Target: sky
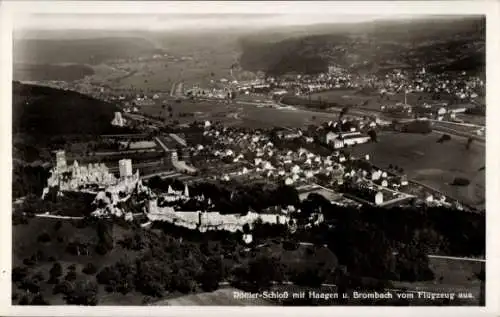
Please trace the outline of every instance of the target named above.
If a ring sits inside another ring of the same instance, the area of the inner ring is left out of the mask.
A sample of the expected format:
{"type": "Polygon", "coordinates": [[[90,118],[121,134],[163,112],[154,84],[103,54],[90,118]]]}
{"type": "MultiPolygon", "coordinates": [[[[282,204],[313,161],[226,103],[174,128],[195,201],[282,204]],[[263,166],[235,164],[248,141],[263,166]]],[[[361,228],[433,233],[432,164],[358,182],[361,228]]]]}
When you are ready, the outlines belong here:
{"type": "MultiPolygon", "coordinates": [[[[167,14],[163,15],[127,14],[114,15],[108,14],[35,14],[16,21],[16,29],[47,29],[51,30],[68,29],[94,29],[125,30],[129,29],[140,30],[164,30],[229,28],[233,27],[258,28],[277,26],[304,25],[323,23],[350,23],[363,22],[387,18],[385,15],[365,15],[297,14],[167,14]]],[[[404,18],[399,15],[399,19],[404,18]]]]}
{"type": "Polygon", "coordinates": [[[412,19],[435,14],[453,14],[457,15],[470,14],[484,14],[486,7],[485,3],[473,1],[315,1],[148,1],[31,1],[7,1],[3,6],[12,17],[15,29],[76,29],[163,30],[243,27],[248,28],[277,26],[306,25],[321,23],[352,23],[383,19],[388,20],[412,19]]]}

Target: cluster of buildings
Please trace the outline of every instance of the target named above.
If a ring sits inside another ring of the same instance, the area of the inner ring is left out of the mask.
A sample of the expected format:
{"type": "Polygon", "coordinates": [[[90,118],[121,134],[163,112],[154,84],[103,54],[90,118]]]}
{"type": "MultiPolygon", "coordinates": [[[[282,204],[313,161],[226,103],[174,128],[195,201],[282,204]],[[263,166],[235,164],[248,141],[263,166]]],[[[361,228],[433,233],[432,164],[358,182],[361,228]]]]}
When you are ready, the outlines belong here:
{"type": "Polygon", "coordinates": [[[232,99],[234,93],[229,87],[215,88],[202,88],[195,86],[194,87],[185,91],[184,94],[188,97],[206,98],[213,99],[217,99],[221,100],[232,99]]]}
{"type": "Polygon", "coordinates": [[[400,118],[420,118],[431,119],[441,121],[445,120],[448,121],[461,121],[457,118],[457,114],[465,113],[468,109],[464,106],[451,106],[447,103],[442,102],[430,104],[426,103],[416,106],[409,105],[405,103],[397,103],[393,105],[381,105],[381,110],[389,114],[393,117],[400,118]]]}
{"type": "Polygon", "coordinates": [[[401,203],[415,197],[398,190],[409,185],[406,176],[392,176],[387,173],[377,169],[368,170],[359,168],[355,169],[353,168],[344,175],[344,181],[341,187],[341,191],[348,197],[360,202],[376,206],[387,206],[390,204],[401,203]]]}
{"type": "MultiPolygon", "coordinates": [[[[299,96],[311,93],[336,89],[361,89],[366,88],[377,91],[382,95],[392,95],[404,91],[408,93],[415,92],[419,93],[442,94],[450,95],[461,101],[474,101],[485,95],[485,81],[477,76],[469,75],[465,72],[451,75],[444,73],[437,74],[426,71],[425,67],[418,70],[401,70],[397,69],[380,74],[355,74],[344,68],[333,65],[328,68],[328,72],[315,75],[305,75],[301,74],[285,75],[278,77],[269,77],[260,85],[273,95],[294,94],[299,96]]],[[[248,91],[254,91],[257,85],[249,85],[244,89],[248,91]]]]}
{"type": "MultiPolygon", "coordinates": [[[[349,168],[350,163],[348,157],[338,151],[332,151],[332,155],[324,156],[313,153],[302,147],[296,150],[283,149],[275,146],[268,135],[257,131],[249,133],[231,129],[212,127],[207,127],[203,133],[205,137],[212,138],[213,142],[209,145],[199,145],[195,147],[194,155],[200,154],[204,156],[208,156],[236,164],[245,162],[252,167],[250,168],[243,164],[237,173],[233,173],[233,177],[253,175],[266,178],[272,181],[280,181],[291,186],[298,186],[302,184],[315,182],[318,175],[324,175],[330,179],[330,184],[342,185],[346,179],[350,179],[352,171],[346,172],[349,168]]],[[[367,142],[370,138],[354,131],[349,135],[336,134],[332,132],[326,135],[329,142],[335,142],[340,136],[342,141],[349,140],[353,142],[367,142]]],[[[230,180],[232,176],[221,171],[222,180],[230,180]]],[[[380,183],[388,188],[393,184],[388,181],[397,181],[388,178],[387,183],[380,183]]],[[[294,135],[290,132],[295,137],[308,138],[300,134],[294,135]]],[[[402,186],[399,180],[398,185],[402,186]]],[[[405,185],[405,180],[401,181],[405,185]]]]}
{"type": "MultiPolygon", "coordinates": [[[[330,155],[324,156],[313,153],[302,146],[296,150],[287,149],[275,146],[269,134],[258,131],[249,132],[244,130],[207,125],[202,135],[211,140],[209,144],[193,146],[193,155],[200,155],[211,160],[216,159],[223,161],[236,168],[236,172],[227,173],[224,169],[220,169],[220,179],[228,181],[232,180],[265,179],[272,183],[279,182],[299,188],[307,184],[331,186],[340,190],[345,198],[367,204],[382,206],[393,204],[403,204],[414,198],[430,203],[427,196],[410,194],[414,185],[410,185],[406,176],[383,171],[373,167],[369,162],[369,154],[361,159],[347,156],[340,151],[334,149],[330,155]],[[360,160],[369,163],[359,165],[360,160]]],[[[326,133],[326,141],[330,143],[340,140],[354,140],[352,144],[366,142],[371,138],[357,131],[349,132],[342,138],[342,133],[330,132],[326,133]]],[[[290,134],[290,139],[299,138],[308,138],[305,134],[288,131],[277,134],[284,139],[290,134]]],[[[436,203],[435,198],[432,203],[436,203]]]]}
{"type": "Polygon", "coordinates": [[[474,100],[485,93],[485,82],[480,77],[468,75],[465,71],[460,74],[448,75],[444,73],[437,74],[427,72],[423,67],[420,71],[409,73],[408,71],[396,70],[387,74],[383,77],[379,77],[375,76],[371,81],[371,86],[379,90],[380,93],[393,94],[400,91],[434,93],[443,93],[449,95],[453,95],[459,99],[464,100],[474,100]]]}

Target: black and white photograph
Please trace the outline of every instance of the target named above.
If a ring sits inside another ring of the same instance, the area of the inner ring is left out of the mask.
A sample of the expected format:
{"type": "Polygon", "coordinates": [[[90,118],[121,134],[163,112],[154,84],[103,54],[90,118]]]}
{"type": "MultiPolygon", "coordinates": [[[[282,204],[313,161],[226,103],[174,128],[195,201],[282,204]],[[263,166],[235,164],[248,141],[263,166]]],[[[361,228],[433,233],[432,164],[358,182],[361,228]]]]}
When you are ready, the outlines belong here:
{"type": "Polygon", "coordinates": [[[8,306],[18,309],[31,306],[92,306],[141,307],[228,306],[277,307],[409,306],[486,307],[486,262],[486,207],[499,193],[487,193],[487,178],[499,177],[487,156],[486,138],[495,132],[486,129],[487,97],[487,80],[487,35],[491,18],[483,8],[471,13],[441,10],[395,11],[372,9],[343,11],[320,4],[282,1],[273,9],[265,2],[216,2],[154,3],[162,10],[111,11],[117,5],[91,1],[60,12],[46,10],[11,17],[9,104],[1,103],[10,133],[8,182],[11,214],[5,213],[9,242],[1,246],[8,255],[8,306]],[[88,12],[78,7],[94,7],[88,12]]]}

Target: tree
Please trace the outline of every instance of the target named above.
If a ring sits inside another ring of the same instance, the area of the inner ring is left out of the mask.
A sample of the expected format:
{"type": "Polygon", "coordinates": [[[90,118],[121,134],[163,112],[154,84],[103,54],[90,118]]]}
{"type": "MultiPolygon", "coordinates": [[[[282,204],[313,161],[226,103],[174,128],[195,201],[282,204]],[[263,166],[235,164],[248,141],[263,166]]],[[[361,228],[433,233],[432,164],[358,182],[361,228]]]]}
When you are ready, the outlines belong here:
{"type": "Polygon", "coordinates": [[[96,251],[101,254],[105,254],[113,249],[114,245],[113,234],[113,223],[109,221],[104,220],[100,220],[97,225],[97,233],[99,241],[97,246],[96,251]]]}
{"type": "Polygon", "coordinates": [[[396,269],[399,275],[401,281],[407,281],[412,282],[426,280],[430,280],[434,278],[434,274],[429,268],[429,262],[426,250],[423,244],[420,243],[420,239],[414,238],[410,243],[401,248],[398,254],[396,262],[396,269]]]}
{"type": "Polygon", "coordinates": [[[35,296],[31,302],[30,306],[31,305],[35,305],[38,306],[45,305],[49,305],[49,303],[44,299],[42,294],[39,294],[35,296]]]}
{"type": "Polygon", "coordinates": [[[71,292],[74,286],[72,282],[67,281],[63,281],[63,282],[56,284],[53,289],[53,293],[54,295],[61,294],[65,295],[71,292]]]}
{"type": "Polygon", "coordinates": [[[92,263],[88,263],[82,270],[82,273],[89,275],[92,275],[96,273],[97,271],[97,270],[96,266],[92,263]]]}
{"type": "Polygon", "coordinates": [[[40,286],[38,281],[32,278],[26,278],[20,283],[19,288],[31,293],[38,293],[40,290],[40,286]]]}
{"type": "Polygon", "coordinates": [[[67,281],[72,281],[76,280],[77,276],[76,272],[72,271],[70,271],[66,274],[65,279],[67,281]]]}
{"type": "Polygon", "coordinates": [[[29,305],[30,301],[29,303],[29,297],[26,295],[24,295],[20,300],[18,304],[21,305],[29,305]]]}
{"type": "Polygon", "coordinates": [[[65,297],[67,304],[74,305],[80,305],[93,306],[97,305],[98,301],[98,289],[97,284],[89,281],[83,281],[76,283],[72,290],[71,289],[65,297]]]}
{"type": "Polygon", "coordinates": [[[221,258],[217,256],[218,257],[213,257],[209,259],[203,268],[203,273],[200,275],[199,280],[204,291],[213,291],[217,289],[219,284],[227,274],[227,270],[221,258]]]}
{"type": "Polygon", "coordinates": [[[60,230],[62,226],[62,222],[59,220],[55,223],[54,227],[54,231],[56,231],[56,232],[60,230]]]}
{"type": "Polygon", "coordinates": [[[466,150],[469,150],[473,142],[473,138],[469,137],[466,144],[466,150]]]}
{"type": "Polygon", "coordinates": [[[49,234],[45,232],[41,234],[40,234],[37,239],[39,241],[37,242],[46,243],[51,241],[51,238],[49,234]]]}
{"type": "Polygon", "coordinates": [[[368,133],[368,134],[370,137],[372,142],[378,142],[378,138],[377,134],[375,130],[370,130],[368,133]]]}
{"type": "Polygon", "coordinates": [[[171,284],[172,282],[171,288],[185,294],[189,293],[195,288],[195,284],[193,280],[187,275],[185,271],[180,271],[172,277],[171,284]]]}
{"type": "Polygon", "coordinates": [[[148,259],[145,257],[136,261],[137,271],[135,279],[135,287],[137,291],[145,295],[156,297],[161,297],[165,289],[170,283],[169,277],[170,271],[170,267],[159,261],[152,259],[148,259]]]}
{"type": "Polygon", "coordinates": [[[447,134],[443,134],[437,141],[437,143],[443,143],[451,140],[451,136],[447,134]]]}
{"type": "Polygon", "coordinates": [[[15,267],[12,271],[12,282],[15,283],[21,282],[22,280],[28,276],[29,272],[28,268],[24,267],[15,267]]]}
{"type": "Polygon", "coordinates": [[[350,108],[346,106],[344,107],[343,107],[339,115],[339,118],[341,118],[348,113],[349,109],[350,108]]]}
{"type": "Polygon", "coordinates": [[[100,271],[97,275],[96,278],[98,283],[101,284],[109,285],[113,283],[117,283],[120,278],[120,276],[118,272],[112,267],[106,267],[100,271]]]}
{"type": "Polygon", "coordinates": [[[254,260],[249,263],[248,272],[248,281],[259,289],[266,288],[270,286],[272,281],[283,281],[283,270],[281,265],[276,259],[266,256],[260,256],[254,260]]]}
{"type": "Polygon", "coordinates": [[[466,178],[461,177],[457,177],[453,180],[452,185],[457,186],[468,186],[470,184],[470,180],[466,178]]]}

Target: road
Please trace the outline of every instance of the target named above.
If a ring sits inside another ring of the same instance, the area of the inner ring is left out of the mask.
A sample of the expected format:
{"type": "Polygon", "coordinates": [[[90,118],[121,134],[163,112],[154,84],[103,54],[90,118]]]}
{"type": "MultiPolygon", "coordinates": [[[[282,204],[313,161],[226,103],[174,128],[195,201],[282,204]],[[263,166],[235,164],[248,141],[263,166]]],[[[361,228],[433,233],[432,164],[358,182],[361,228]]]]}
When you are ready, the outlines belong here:
{"type": "Polygon", "coordinates": [[[170,150],[162,141],[159,137],[155,137],[155,140],[166,153],[169,153],[170,151],[170,150]]]}
{"type": "Polygon", "coordinates": [[[176,134],[170,133],[172,134],[169,134],[175,141],[184,147],[188,146],[187,145],[186,141],[180,137],[176,134]]]}

